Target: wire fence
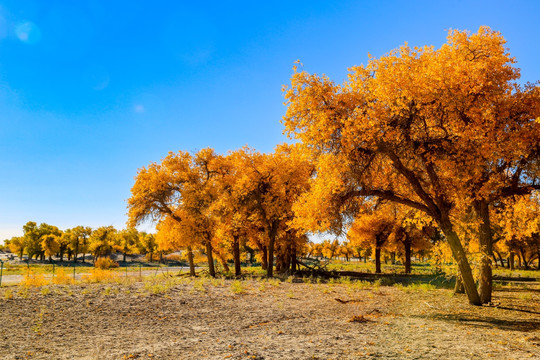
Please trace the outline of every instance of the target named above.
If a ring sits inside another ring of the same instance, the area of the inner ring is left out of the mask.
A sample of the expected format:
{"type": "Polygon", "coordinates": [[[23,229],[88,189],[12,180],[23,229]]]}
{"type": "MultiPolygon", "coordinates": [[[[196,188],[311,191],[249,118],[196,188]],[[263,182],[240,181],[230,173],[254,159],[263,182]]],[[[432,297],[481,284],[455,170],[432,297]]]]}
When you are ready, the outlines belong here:
{"type": "Polygon", "coordinates": [[[4,261],[0,260],[0,287],[4,286],[30,283],[41,284],[84,281],[92,281],[106,275],[110,278],[128,278],[142,281],[144,277],[163,275],[178,275],[189,271],[189,267],[174,265],[165,265],[153,266],[146,264],[138,264],[130,265],[109,269],[100,269],[89,266],[67,265],[59,265],[53,264],[49,266],[30,266],[29,262],[26,267],[20,266],[16,267],[16,274],[8,274],[4,273],[4,261]]]}

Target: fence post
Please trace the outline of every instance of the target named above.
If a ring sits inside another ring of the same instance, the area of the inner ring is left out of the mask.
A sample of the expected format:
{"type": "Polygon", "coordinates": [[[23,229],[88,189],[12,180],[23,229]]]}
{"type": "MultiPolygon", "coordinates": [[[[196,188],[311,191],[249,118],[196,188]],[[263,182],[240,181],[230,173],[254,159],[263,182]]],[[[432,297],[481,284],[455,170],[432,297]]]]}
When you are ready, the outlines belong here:
{"type": "Polygon", "coordinates": [[[2,283],[3,265],[4,263],[1,259],[0,262],[0,288],[2,283]]]}
{"type": "Polygon", "coordinates": [[[52,267],[52,280],[50,281],[54,281],[55,271],[55,265],[53,262],[52,267]]]}
{"type": "Polygon", "coordinates": [[[142,280],[142,264],[139,264],[139,276],[141,282],[142,280]]]}

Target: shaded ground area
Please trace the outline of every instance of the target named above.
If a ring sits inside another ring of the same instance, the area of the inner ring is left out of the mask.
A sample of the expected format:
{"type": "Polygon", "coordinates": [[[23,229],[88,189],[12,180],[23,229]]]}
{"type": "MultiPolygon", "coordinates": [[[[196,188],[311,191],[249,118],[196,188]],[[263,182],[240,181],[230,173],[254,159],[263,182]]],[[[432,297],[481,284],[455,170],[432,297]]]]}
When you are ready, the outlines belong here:
{"type": "Polygon", "coordinates": [[[468,305],[465,296],[453,296],[450,290],[427,290],[423,288],[378,286],[362,282],[338,284],[299,283],[272,281],[242,281],[170,278],[134,283],[92,284],[57,286],[29,289],[14,287],[0,289],[0,359],[310,359],[424,359],[441,358],[464,359],[511,359],[540,358],[540,292],[537,287],[500,289],[495,294],[495,307],[473,307],[468,305]]]}

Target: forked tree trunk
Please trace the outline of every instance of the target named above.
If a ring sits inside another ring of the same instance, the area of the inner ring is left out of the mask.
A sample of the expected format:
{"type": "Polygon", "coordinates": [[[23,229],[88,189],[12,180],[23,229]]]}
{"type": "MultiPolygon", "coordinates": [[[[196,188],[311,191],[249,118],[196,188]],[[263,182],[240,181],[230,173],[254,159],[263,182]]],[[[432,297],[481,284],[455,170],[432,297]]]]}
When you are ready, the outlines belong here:
{"type": "Polygon", "coordinates": [[[188,246],[187,248],[187,252],[189,264],[190,272],[190,276],[196,276],[195,269],[194,259],[193,252],[191,246],[188,246]]]}
{"type": "Polygon", "coordinates": [[[233,254],[235,270],[235,276],[241,276],[241,272],[240,251],[240,245],[239,238],[240,237],[237,236],[233,237],[233,254]]]}
{"type": "Polygon", "coordinates": [[[476,287],[471,268],[462,245],[458,236],[454,231],[450,220],[446,215],[439,220],[439,226],[446,238],[454,258],[458,264],[461,274],[461,278],[470,304],[475,305],[481,305],[482,303],[476,287]]]}
{"type": "Polygon", "coordinates": [[[504,262],[504,260],[501,254],[502,253],[495,251],[497,252],[495,252],[498,257],[501,264],[501,267],[505,268],[503,267],[505,267],[504,262]]]}

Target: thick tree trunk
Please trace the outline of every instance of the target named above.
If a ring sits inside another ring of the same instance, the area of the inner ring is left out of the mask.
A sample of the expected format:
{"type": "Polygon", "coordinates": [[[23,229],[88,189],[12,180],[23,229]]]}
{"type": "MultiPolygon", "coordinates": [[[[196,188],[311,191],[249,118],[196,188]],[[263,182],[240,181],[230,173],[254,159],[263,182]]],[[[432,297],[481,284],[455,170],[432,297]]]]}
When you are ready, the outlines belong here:
{"type": "Polygon", "coordinates": [[[268,251],[266,246],[262,246],[262,250],[261,263],[262,270],[264,270],[266,271],[268,267],[268,251]]]}
{"type": "Polygon", "coordinates": [[[206,244],[207,259],[209,268],[209,272],[210,276],[215,277],[216,275],[215,271],[213,255],[213,251],[212,246],[210,240],[207,240],[205,246],[206,244]]]}
{"type": "Polygon", "coordinates": [[[269,237],[268,253],[267,272],[267,276],[268,278],[273,277],[273,273],[274,253],[275,240],[277,233],[277,224],[273,223],[271,227],[270,226],[269,237]]]}
{"type": "Polygon", "coordinates": [[[126,260],[126,252],[124,252],[123,255],[123,261],[125,264],[126,260]]]}
{"type": "Polygon", "coordinates": [[[380,247],[376,247],[375,252],[375,262],[376,268],[375,273],[381,273],[381,249],[380,247]]]}
{"type": "Polygon", "coordinates": [[[190,276],[196,276],[195,269],[194,259],[193,252],[191,246],[188,246],[187,248],[187,252],[189,264],[190,272],[190,276]]]}
{"type": "Polygon", "coordinates": [[[475,305],[481,305],[482,303],[476,287],[471,268],[462,245],[458,236],[454,231],[450,219],[446,216],[442,217],[439,221],[439,226],[446,238],[452,252],[454,258],[458,264],[461,274],[461,278],[470,304],[475,305]]]}
{"type": "Polygon", "coordinates": [[[410,274],[411,272],[411,243],[408,239],[404,244],[405,250],[405,272],[406,274],[410,274]]]}
{"type": "Polygon", "coordinates": [[[492,263],[491,258],[493,254],[492,245],[492,236],[489,212],[489,204],[485,201],[476,201],[474,205],[477,215],[481,221],[479,232],[480,249],[481,253],[480,265],[479,286],[478,290],[481,301],[484,304],[490,303],[492,294],[492,263]]]}
{"type": "Polygon", "coordinates": [[[233,254],[235,270],[235,276],[241,276],[241,272],[240,251],[240,244],[239,237],[234,237],[233,240],[233,254]]]}
{"type": "Polygon", "coordinates": [[[284,273],[290,273],[291,257],[291,250],[289,246],[281,257],[282,259],[282,267],[281,272],[284,273]]]}
{"type": "Polygon", "coordinates": [[[515,255],[513,251],[511,251],[509,255],[509,261],[508,259],[509,267],[512,270],[516,269],[515,268],[515,255]]]}
{"type": "Polygon", "coordinates": [[[63,262],[64,253],[62,250],[60,253],[60,262],[63,262]]]}

